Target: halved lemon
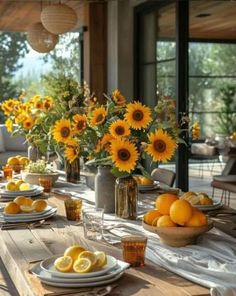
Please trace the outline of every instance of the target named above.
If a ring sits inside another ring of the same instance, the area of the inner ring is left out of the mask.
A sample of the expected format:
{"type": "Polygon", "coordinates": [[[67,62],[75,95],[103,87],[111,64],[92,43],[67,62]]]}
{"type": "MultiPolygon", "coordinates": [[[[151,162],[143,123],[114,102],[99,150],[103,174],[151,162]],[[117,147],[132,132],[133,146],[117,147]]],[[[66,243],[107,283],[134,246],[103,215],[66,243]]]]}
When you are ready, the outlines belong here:
{"type": "Polygon", "coordinates": [[[97,259],[96,255],[93,253],[89,251],[84,251],[80,253],[78,257],[78,259],[85,258],[90,260],[92,265],[92,267],[96,265],[97,259]]]}
{"type": "Polygon", "coordinates": [[[33,206],[21,205],[20,208],[21,211],[25,213],[29,213],[34,211],[34,207],[33,206]]]}
{"type": "Polygon", "coordinates": [[[79,245],[73,245],[69,247],[65,250],[64,255],[65,256],[70,256],[73,260],[74,262],[77,258],[78,259],[79,254],[83,252],[84,251],[86,250],[81,246],[79,245]]]}
{"type": "Polygon", "coordinates": [[[100,268],[107,264],[107,257],[105,253],[101,251],[97,251],[93,253],[95,254],[97,260],[96,265],[96,267],[100,268]]]}
{"type": "Polygon", "coordinates": [[[60,257],[55,260],[54,265],[57,270],[63,272],[69,272],[71,269],[73,265],[73,261],[71,257],[67,256],[62,256],[64,257],[60,257]]]}
{"type": "Polygon", "coordinates": [[[23,183],[19,186],[19,190],[21,191],[25,191],[30,189],[30,184],[28,183],[23,183]]]}
{"type": "Polygon", "coordinates": [[[92,262],[87,258],[79,258],[74,262],[73,266],[73,270],[78,273],[86,273],[90,271],[91,271],[92,267],[92,262]]]}

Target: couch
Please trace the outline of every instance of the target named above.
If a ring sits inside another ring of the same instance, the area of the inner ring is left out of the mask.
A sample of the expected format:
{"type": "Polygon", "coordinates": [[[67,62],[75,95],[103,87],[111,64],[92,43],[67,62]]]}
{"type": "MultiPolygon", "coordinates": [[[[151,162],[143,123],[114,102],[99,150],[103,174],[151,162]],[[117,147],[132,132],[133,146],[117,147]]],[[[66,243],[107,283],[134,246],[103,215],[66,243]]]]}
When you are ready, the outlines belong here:
{"type": "Polygon", "coordinates": [[[7,130],[5,125],[4,124],[0,124],[0,168],[4,165],[6,164],[8,158],[14,156],[18,155],[27,156],[27,151],[28,147],[24,137],[20,136],[12,136],[7,130]]]}

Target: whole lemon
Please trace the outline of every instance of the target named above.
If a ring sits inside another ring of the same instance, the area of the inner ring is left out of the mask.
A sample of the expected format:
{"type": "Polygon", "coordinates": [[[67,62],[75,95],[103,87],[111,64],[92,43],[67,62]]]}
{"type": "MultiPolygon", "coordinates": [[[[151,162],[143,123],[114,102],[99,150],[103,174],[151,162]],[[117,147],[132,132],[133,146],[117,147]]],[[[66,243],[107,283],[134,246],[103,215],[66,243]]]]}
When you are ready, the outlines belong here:
{"type": "Polygon", "coordinates": [[[12,166],[16,165],[19,165],[20,163],[18,158],[14,157],[10,157],[9,159],[8,157],[7,164],[10,165],[14,165],[12,166]]]}
{"type": "Polygon", "coordinates": [[[45,210],[45,209],[47,206],[47,202],[45,200],[41,199],[36,199],[38,200],[33,201],[32,205],[34,208],[36,212],[40,212],[44,210],[45,210]]]}
{"type": "Polygon", "coordinates": [[[191,219],[193,212],[193,208],[189,202],[185,200],[181,199],[173,202],[170,208],[170,217],[172,220],[174,222],[178,224],[183,226],[184,225],[191,219]]]}
{"type": "Polygon", "coordinates": [[[19,206],[24,205],[25,205],[27,198],[28,197],[23,196],[20,196],[16,197],[13,201],[19,205],[19,206]]]}
{"type": "Polygon", "coordinates": [[[5,186],[6,190],[13,191],[17,191],[18,189],[18,188],[15,182],[13,181],[8,182],[5,186]]]}

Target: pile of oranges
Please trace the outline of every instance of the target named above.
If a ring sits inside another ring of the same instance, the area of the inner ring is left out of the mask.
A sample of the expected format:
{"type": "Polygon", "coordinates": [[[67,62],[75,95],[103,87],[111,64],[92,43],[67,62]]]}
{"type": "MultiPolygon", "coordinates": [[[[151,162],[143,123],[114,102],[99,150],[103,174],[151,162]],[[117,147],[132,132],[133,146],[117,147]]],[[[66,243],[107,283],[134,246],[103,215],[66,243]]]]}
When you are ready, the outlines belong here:
{"type": "Polygon", "coordinates": [[[196,208],[191,205],[187,200],[179,198],[175,194],[166,193],[159,196],[156,200],[155,204],[156,208],[147,212],[144,216],[143,219],[145,223],[153,226],[160,227],[175,227],[179,226],[190,227],[197,227],[206,225],[208,221],[206,216],[203,212],[196,208]]]}

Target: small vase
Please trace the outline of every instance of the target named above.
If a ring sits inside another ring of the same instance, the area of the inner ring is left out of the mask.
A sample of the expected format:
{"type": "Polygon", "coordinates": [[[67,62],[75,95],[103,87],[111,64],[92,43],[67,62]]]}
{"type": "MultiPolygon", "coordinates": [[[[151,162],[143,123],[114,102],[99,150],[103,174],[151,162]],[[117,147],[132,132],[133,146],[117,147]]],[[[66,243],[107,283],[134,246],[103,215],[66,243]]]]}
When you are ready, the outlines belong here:
{"type": "Polygon", "coordinates": [[[39,158],[40,160],[40,156],[41,156],[39,151],[37,147],[31,144],[28,147],[28,152],[27,154],[29,155],[27,155],[29,159],[30,160],[34,162],[36,162],[39,158]]]}
{"type": "Polygon", "coordinates": [[[111,168],[110,167],[106,167],[98,166],[98,171],[95,177],[95,204],[96,208],[102,208],[104,209],[104,213],[114,213],[115,211],[115,180],[116,180],[114,176],[111,172],[111,168]]]}
{"type": "Polygon", "coordinates": [[[115,211],[116,215],[122,218],[126,219],[135,220],[137,217],[137,204],[138,192],[137,183],[133,177],[132,176],[128,176],[128,177],[121,178],[117,178],[116,180],[115,191],[115,203],[116,201],[115,211]]]}
{"type": "Polygon", "coordinates": [[[72,162],[70,163],[69,161],[65,159],[65,165],[66,181],[72,183],[78,183],[80,180],[80,160],[81,159],[77,158],[72,162]]]}

